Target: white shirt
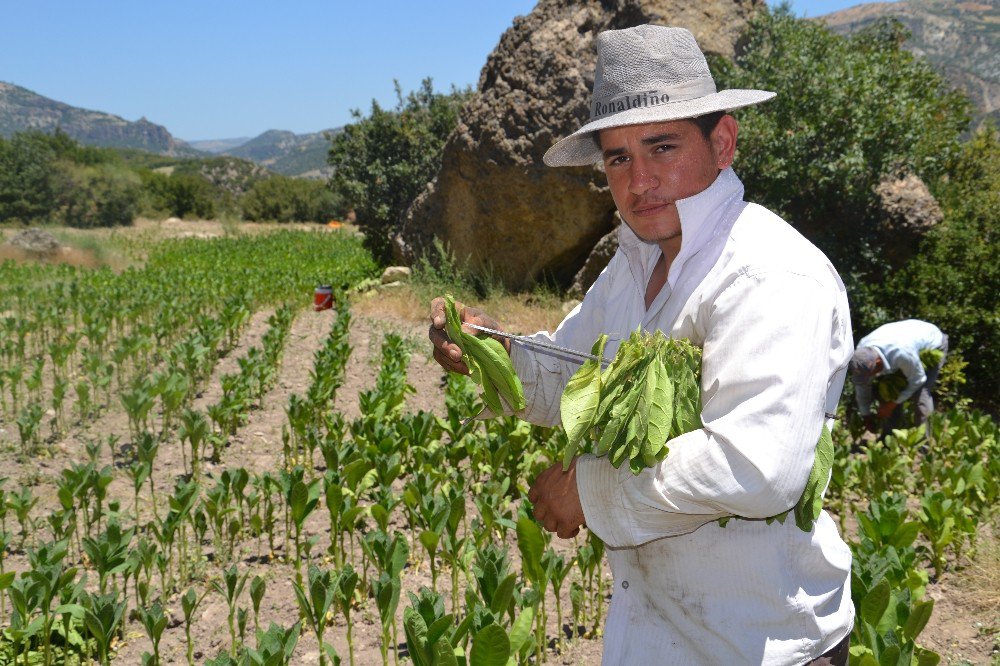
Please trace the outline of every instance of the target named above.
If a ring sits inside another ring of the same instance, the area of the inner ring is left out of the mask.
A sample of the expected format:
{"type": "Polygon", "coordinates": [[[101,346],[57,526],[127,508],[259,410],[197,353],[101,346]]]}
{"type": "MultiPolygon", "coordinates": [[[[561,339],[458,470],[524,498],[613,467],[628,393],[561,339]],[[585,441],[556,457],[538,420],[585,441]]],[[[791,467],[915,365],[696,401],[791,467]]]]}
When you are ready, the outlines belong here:
{"type": "MultiPolygon", "coordinates": [[[[724,528],[714,521],[723,516],[766,517],[786,511],[797,502],[808,479],[825,414],[835,412],[853,347],[847,299],[843,283],[825,256],[785,222],[762,207],[743,202],[743,185],[729,168],[704,192],[677,202],[683,234],[681,250],[670,266],[666,284],[646,311],[644,293],[660,251],[657,245],[641,241],[623,223],[619,233],[619,249],[579,306],[566,317],[554,334],[537,333],[538,338],[587,352],[600,333],[608,333],[607,358],[637,326],[690,340],[703,348],[702,395],[704,427],[669,441],[669,457],[635,477],[625,464],[616,471],[605,458],[583,455],[577,465],[578,488],[587,524],[606,544],[615,585],[605,633],[604,664],[799,664],[819,656],[848,635],[854,619],[849,586],[851,555],[831,518],[824,511],[810,534],[799,530],[791,517],[784,524],[733,520],[724,528]]],[[[515,343],[511,358],[526,391],[525,419],[542,424],[558,424],[560,395],[577,364],[515,343]]]]}
{"type": "MultiPolygon", "coordinates": [[[[877,328],[862,339],[858,344],[858,348],[873,348],[882,359],[882,368],[877,377],[899,371],[907,378],[907,385],[894,402],[903,403],[921,388],[927,380],[926,372],[919,355],[924,349],[943,349],[945,337],[941,330],[933,324],[921,320],[911,319],[886,324],[877,328]]],[[[855,384],[856,398],[861,415],[871,414],[871,380],[855,384]]]]}

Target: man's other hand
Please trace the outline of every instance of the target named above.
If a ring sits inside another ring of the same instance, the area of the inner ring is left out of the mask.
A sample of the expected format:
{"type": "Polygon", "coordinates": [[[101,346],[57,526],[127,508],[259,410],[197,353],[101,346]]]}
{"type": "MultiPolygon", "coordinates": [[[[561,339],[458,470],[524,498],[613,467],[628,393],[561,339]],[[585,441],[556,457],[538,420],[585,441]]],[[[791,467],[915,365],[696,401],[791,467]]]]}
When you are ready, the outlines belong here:
{"type": "MultiPolygon", "coordinates": [[[[437,297],[431,302],[430,325],[428,334],[433,347],[433,357],[446,371],[469,375],[469,369],[463,361],[461,349],[449,339],[446,331],[445,298],[437,297]]],[[[473,324],[496,330],[503,330],[497,320],[477,308],[466,307],[457,300],[455,304],[461,320],[464,324],[473,324]]],[[[493,336],[502,343],[506,351],[510,353],[510,343],[508,339],[497,336],[493,336]]],[[[480,332],[467,327],[462,327],[468,334],[476,334],[480,332]]]]}
{"type": "Polygon", "coordinates": [[[547,531],[556,533],[560,538],[568,539],[576,536],[585,524],[585,518],[577,488],[576,471],[577,458],[574,458],[567,471],[563,471],[562,463],[556,463],[541,473],[536,479],[529,491],[528,498],[534,505],[534,516],[547,531]]]}

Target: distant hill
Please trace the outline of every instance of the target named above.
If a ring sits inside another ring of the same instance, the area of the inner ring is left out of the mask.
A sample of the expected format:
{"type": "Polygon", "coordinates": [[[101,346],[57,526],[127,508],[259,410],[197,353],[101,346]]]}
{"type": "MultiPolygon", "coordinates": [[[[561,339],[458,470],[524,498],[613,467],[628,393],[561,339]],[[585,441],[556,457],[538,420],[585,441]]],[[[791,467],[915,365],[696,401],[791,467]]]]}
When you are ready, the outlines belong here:
{"type": "Polygon", "coordinates": [[[238,147],[251,140],[251,137],[241,137],[237,138],[210,140],[190,141],[186,142],[194,149],[214,154],[219,154],[238,147]]]}
{"type": "Polygon", "coordinates": [[[340,132],[339,128],[298,135],[288,131],[270,130],[234,148],[221,151],[221,153],[253,161],[271,170],[286,175],[325,178],[332,173],[326,159],[331,144],[325,135],[340,132]]]}
{"type": "Polygon", "coordinates": [[[882,2],[863,4],[816,18],[840,34],[852,33],[884,17],[895,17],[913,34],[904,46],[914,53],[925,57],[956,87],[967,93],[977,109],[973,126],[981,124],[986,118],[992,118],[1000,127],[1000,0],[977,0],[969,2],[960,2],[940,0],[902,0],[898,2],[882,2]]]}
{"type": "Polygon", "coordinates": [[[134,148],[167,155],[195,155],[200,154],[184,142],[173,137],[167,129],[144,118],[133,122],[111,114],[74,107],[48,98],[22,87],[0,81],[0,136],[8,137],[18,132],[35,130],[51,133],[58,128],[82,143],[95,146],[119,148],[134,148]]]}

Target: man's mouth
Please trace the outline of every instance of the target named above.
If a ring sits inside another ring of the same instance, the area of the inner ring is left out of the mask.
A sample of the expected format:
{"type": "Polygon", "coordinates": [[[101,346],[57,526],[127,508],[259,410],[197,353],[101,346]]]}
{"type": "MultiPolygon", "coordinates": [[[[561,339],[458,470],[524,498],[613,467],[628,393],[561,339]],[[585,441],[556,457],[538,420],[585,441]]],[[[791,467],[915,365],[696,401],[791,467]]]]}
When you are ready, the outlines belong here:
{"type": "Polygon", "coordinates": [[[634,206],[632,209],[633,214],[640,216],[646,216],[658,214],[671,205],[669,202],[651,202],[634,206]]]}

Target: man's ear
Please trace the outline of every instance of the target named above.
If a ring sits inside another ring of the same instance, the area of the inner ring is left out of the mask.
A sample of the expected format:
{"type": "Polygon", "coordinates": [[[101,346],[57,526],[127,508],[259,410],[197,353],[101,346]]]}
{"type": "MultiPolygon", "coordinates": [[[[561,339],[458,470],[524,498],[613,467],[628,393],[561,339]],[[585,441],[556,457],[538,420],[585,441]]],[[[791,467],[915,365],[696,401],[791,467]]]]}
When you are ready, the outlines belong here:
{"type": "Polygon", "coordinates": [[[738,132],[738,123],[733,116],[727,114],[720,119],[710,137],[710,141],[716,161],[716,166],[720,169],[725,169],[732,164],[736,148],[738,132]]]}

